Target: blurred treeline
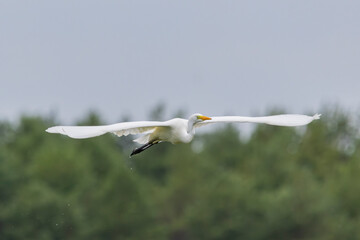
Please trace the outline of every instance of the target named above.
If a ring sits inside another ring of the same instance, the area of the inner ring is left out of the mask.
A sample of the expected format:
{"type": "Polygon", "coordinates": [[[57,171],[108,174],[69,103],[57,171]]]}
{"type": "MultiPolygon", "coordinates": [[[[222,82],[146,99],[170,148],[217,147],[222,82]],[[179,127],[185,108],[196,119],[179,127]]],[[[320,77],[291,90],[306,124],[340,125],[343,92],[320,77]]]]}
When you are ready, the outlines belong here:
{"type": "MultiPolygon", "coordinates": [[[[219,128],[208,127],[206,132],[196,136],[192,144],[173,145],[166,143],[159,144],[132,158],[127,158],[133,147],[130,138],[117,138],[109,134],[92,139],[76,140],[60,135],[49,134],[44,131],[47,127],[60,124],[56,119],[49,117],[24,116],[16,123],[0,122],[0,239],[224,239],[360,239],[360,145],[359,128],[355,114],[349,114],[339,109],[323,108],[321,120],[311,123],[308,127],[292,128],[257,125],[246,139],[241,138],[241,129],[232,125],[224,125],[219,128]]],[[[77,124],[96,125],[102,123],[98,114],[90,114],[77,124]]]]}

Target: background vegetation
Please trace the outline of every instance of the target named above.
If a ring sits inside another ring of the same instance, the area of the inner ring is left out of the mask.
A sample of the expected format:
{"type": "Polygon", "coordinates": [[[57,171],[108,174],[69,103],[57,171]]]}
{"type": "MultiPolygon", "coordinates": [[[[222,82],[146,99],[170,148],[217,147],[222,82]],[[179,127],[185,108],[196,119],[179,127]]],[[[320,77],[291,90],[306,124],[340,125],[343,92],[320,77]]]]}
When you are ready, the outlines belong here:
{"type": "MultiPolygon", "coordinates": [[[[329,109],[322,110],[323,118],[306,127],[292,128],[258,125],[245,141],[238,129],[231,125],[224,125],[197,136],[193,143],[174,146],[166,143],[158,145],[132,158],[127,158],[133,146],[129,138],[117,138],[109,134],[88,140],[74,140],[63,136],[44,133],[47,127],[59,124],[56,120],[48,117],[24,116],[16,123],[0,122],[0,239],[204,239],[360,239],[360,148],[359,125],[354,114],[347,114],[339,108],[329,109]]],[[[101,124],[99,116],[91,113],[78,124],[101,124]]]]}

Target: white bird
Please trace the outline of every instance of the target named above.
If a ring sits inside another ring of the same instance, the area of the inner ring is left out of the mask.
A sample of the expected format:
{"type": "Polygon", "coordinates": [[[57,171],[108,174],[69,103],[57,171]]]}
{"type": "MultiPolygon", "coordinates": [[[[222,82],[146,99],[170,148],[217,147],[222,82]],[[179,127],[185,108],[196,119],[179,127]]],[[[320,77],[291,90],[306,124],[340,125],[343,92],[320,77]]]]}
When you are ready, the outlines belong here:
{"type": "Polygon", "coordinates": [[[147,121],[125,122],[110,125],[96,126],[56,126],[48,128],[46,131],[50,133],[59,133],[77,139],[89,138],[99,136],[109,132],[113,133],[120,137],[129,135],[130,134],[144,134],[133,141],[143,144],[141,147],[134,149],[130,156],[137,154],[158,143],[166,141],[174,144],[181,143],[190,143],[195,134],[195,128],[209,124],[216,123],[229,123],[233,122],[246,123],[262,123],[279,126],[300,126],[309,124],[314,120],[319,119],[321,115],[317,114],[310,116],[295,114],[288,114],[258,117],[227,116],[208,117],[198,113],[190,116],[188,120],[186,119],[176,118],[166,121],[147,121]]]}

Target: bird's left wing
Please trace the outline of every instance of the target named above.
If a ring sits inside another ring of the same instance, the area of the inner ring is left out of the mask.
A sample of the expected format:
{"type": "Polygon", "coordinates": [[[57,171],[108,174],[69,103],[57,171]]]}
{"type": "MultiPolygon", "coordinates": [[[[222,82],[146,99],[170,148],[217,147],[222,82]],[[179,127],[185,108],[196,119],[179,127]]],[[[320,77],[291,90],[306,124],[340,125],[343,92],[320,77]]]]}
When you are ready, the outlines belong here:
{"type": "Polygon", "coordinates": [[[310,116],[297,114],[285,114],[281,115],[277,115],[260,117],[254,117],[232,116],[226,116],[212,117],[212,119],[197,123],[196,123],[195,127],[198,127],[214,123],[229,123],[233,122],[246,123],[263,123],[271,125],[280,126],[299,126],[306,125],[315,120],[320,118],[321,114],[315,114],[314,116],[310,116]]]}
{"type": "Polygon", "coordinates": [[[109,132],[113,133],[120,137],[121,136],[126,136],[130,134],[137,134],[149,132],[153,131],[157,127],[168,127],[170,126],[168,122],[150,121],[139,121],[135,122],[126,122],[109,125],[97,126],[57,126],[49,128],[46,131],[50,133],[57,133],[69,136],[69,137],[78,139],[89,138],[99,136],[109,132]]]}

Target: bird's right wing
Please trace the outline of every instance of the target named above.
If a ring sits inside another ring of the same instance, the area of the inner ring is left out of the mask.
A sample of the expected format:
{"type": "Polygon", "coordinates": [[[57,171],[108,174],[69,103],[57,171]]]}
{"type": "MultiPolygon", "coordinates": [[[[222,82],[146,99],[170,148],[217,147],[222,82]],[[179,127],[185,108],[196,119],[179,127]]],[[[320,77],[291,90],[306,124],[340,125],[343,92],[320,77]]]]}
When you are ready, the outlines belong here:
{"type": "Polygon", "coordinates": [[[320,118],[321,114],[315,114],[314,116],[310,116],[297,114],[284,114],[282,115],[278,115],[259,117],[253,117],[231,116],[226,116],[212,117],[212,119],[208,120],[198,123],[196,123],[195,127],[198,127],[214,123],[229,123],[233,122],[244,123],[263,123],[271,125],[280,126],[299,126],[306,125],[315,120],[320,118]]]}
{"type": "Polygon", "coordinates": [[[165,122],[153,121],[139,121],[135,122],[126,122],[109,125],[97,126],[57,126],[49,128],[46,131],[50,133],[57,133],[69,136],[69,137],[78,139],[89,138],[99,136],[109,132],[113,133],[120,137],[121,136],[126,136],[130,134],[137,134],[149,132],[153,131],[157,127],[170,127],[169,123],[165,122]]]}

